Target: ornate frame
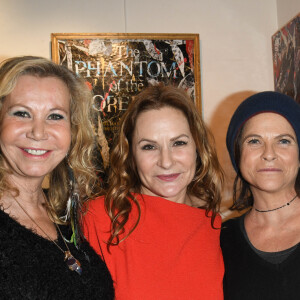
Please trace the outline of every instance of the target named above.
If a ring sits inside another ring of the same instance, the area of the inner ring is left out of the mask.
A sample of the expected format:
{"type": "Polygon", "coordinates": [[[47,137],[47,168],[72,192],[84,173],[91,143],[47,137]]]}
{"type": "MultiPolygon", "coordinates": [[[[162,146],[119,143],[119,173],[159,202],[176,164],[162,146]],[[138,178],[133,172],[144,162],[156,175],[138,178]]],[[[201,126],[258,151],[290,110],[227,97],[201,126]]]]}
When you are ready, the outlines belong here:
{"type": "Polygon", "coordinates": [[[126,33],[51,33],[52,49],[52,60],[56,63],[65,65],[84,78],[94,93],[94,108],[99,111],[99,117],[95,125],[102,156],[104,167],[108,166],[108,154],[114,133],[118,126],[118,121],[132,98],[144,87],[156,81],[162,81],[184,88],[195,102],[197,108],[201,114],[200,52],[199,45],[199,34],[180,34],[126,33]]]}

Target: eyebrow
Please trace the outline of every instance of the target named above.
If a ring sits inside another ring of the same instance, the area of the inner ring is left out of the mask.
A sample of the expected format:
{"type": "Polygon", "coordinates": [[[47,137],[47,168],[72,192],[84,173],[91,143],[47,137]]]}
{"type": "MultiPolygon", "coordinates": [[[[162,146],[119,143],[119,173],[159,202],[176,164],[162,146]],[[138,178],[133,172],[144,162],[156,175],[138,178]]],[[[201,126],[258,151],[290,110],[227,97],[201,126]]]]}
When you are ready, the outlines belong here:
{"type": "Polygon", "coordinates": [[[295,136],[293,136],[289,134],[282,134],[278,136],[277,137],[277,138],[288,137],[289,137],[293,140],[296,141],[296,140],[295,136]]]}
{"type": "Polygon", "coordinates": [[[69,112],[64,109],[65,108],[59,107],[57,107],[52,109],[51,108],[50,112],[60,110],[58,111],[62,111],[67,114],[70,113],[70,109],[69,112]]]}
{"type": "Polygon", "coordinates": [[[261,136],[256,134],[248,134],[248,135],[242,138],[241,141],[242,142],[243,142],[247,139],[251,137],[256,137],[261,138],[261,136]]]}
{"type": "Polygon", "coordinates": [[[191,137],[185,134],[182,134],[178,136],[171,139],[171,141],[174,141],[183,137],[185,137],[189,139],[191,137]]]}
{"type": "MultiPolygon", "coordinates": [[[[181,135],[171,138],[170,141],[174,141],[179,139],[185,137],[189,139],[190,139],[190,136],[189,136],[185,134],[181,134],[181,135]]],[[[156,142],[156,141],[150,139],[144,138],[143,138],[137,143],[139,144],[143,142],[157,143],[156,142]]]]}

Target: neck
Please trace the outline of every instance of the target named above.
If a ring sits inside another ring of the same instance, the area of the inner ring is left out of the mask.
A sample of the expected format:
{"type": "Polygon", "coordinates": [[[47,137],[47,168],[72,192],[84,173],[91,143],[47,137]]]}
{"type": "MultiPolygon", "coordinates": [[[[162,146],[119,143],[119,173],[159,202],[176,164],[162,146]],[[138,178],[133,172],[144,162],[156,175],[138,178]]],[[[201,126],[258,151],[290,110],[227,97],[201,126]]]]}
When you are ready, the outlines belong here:
{"type": "Polygon", "coordinates": [[[290,201],[296,196],[296,192],[294,188],[289,189],[281,191],[271,192],[267,192],[256,189],[251,189],[251,190],[253,197],[254,202],[253,207],[254,208],[265,211],[266,210],[270,210],[275,209],[282,206],[286,204],[290,201]]]}
{"type": "Polygon", "coordinates": [[[294,190],[287,193],[275,194],[267,194],[253,193],[254,202],[253,207],[247,216],[256,220],[268,221],[273,222],[271,221],[278,222],[288,218],[296,212],[294,211],[298,211],[299,203],[298,198],[294,190]]]}
{"type": "Polygon", "coordinates": [[[142,187],[141,189],[141,193],[146,195],[160,197],[164,198],[167,200],[177,203],[185,204],[191,206],[192,206],[193,202],[191,197],[188,195],[186,190],[185,190],[173,197],[166,197],[162,195],[155,194],[146,188],[142,187]]]}
{"type": "Polygon", "coordinates": [[[297,196],[296,194],[293,198],[284,204],[275,208],[263,210],[259,209],[255,207],[253,207],[255,211],[262,213],[266,213],[275,211],[283,208],[290,205],[297,197],[297,196]]]}
{"type": "Polygon", "coordinates": [[[24,199],[29,198],[31,199],[31,202],[38,201],[41,195],[42,191],[42,186],[43,178],[30,178],[21,176],[9,175],[7,179],[9,183],[19,191],[19,195],[24,199]]]}
{"type": "Polygon", "coordinates": [[[44,200],[42,188],[42,179],[36,180],[31,180],[27,178],[19,176],[10,175],[7,179],[9,183],[12,187],[17,189],[18,193],[14,191],[9,191],[5,193],[0,199],[0,203],[3,207],[5,211],[6,210],[10,213],[14,213],[14,210],[20,210],[16,204],[15,197],[21,202],[25,209],[27,209],[30,211],[34,210],[36,211],[44,209],[44,200]]]}

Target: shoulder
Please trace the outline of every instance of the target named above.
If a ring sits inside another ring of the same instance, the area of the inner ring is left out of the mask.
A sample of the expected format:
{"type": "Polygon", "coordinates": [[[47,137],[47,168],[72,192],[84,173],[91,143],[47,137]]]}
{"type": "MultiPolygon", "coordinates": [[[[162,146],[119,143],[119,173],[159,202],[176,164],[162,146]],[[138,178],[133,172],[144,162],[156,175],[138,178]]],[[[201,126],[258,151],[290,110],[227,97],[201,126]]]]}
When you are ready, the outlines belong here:
{"type": "Polygon", "coordinates": [[[95,230],[97,231],[101,229],[101,230],[105,231],[110,229],[110,219],[106,211],[104,203],[105,198],[102,196],[97,198],[89,200],[85,203],[83,213],[83,227],[85,232],[88,228],[90,232],[91,231],[95,230]]]}
{"type": "Polygon", "coordinates": [[[237,227],[240,221],[243,216],[239,216],[241,217],[236,217],[228,220],[222,223],[222,230],[226,231],[236,227],[236,225],[237,227]]]}
{"type": "Polygon", "coordinates": [[[83,213],[85,221],[86,220],[95,220],[99,219],[104,220],[109,217],[108,216],[105,207],[105,197],[103,196],[99,196],[101,197],[96,197],[98,198],[88,200],[84,205],[83,213]]]}
{"type": "Polygon", "coordinates": [[[242,221],[243,217],[244,216],[241,216],[236,218],[230,219],[222,223],[221,234],[221,239],[228,238],[231,236],[235,236],[237,232],[241,231],[240,230],[240,222],[242,221]]]}
{"type": "Polygon", "coordinates": [[[90,199],[85,203],[85,207],[86,211],[98,211],[98,210],[103,208],[104,210],[104,205],[105,197],[103,196],[101,196],[94,199],[90,199]]]}
{"type": "MultiPolygon", "coordinates": [[[[19,227],[22,227],[16,220],[5,212],[0,208],[0,237],[1,241],[0,246],[2,246],[4,245],[4,241],[10,242],[14,237],[18,237],[18,235],[20,235],[19,231],[19,227]]],[[[25,230],[24,235],[26,232],[25,230]]]]}
{"type": "MultiPolygon", "coordinates": [[[[220,229],[222,225],[222,219],[219,213],[217,213],[214,221],[213,225],[216,229],[220,229]]],[[[210,212],[208,215],[210,216],[210,212]]]]}
{"type": "Polygon", "coordinates": [[[237,242],[237,241],[241,235],[240,223],[244,220],[244,215],[242,215],[242,216],[227,220],[228,221],[223,222],[221,230],[221,247],[223,248],[227,246],[225,245],[232,245],[237,242]]]}

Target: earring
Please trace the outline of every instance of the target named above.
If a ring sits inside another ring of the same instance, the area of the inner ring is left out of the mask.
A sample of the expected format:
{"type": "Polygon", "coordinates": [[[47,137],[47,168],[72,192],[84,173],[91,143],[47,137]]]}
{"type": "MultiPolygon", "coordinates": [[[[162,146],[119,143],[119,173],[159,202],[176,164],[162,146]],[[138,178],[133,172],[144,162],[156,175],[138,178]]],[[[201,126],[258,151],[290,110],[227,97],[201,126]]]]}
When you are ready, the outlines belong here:
{"type": "Polygon", "coordinates": [[[71,238],[69,242],[75,243],[75,247],[80,241],[80,236],[81,238],[80,231],[78,213],[80,211],[81,207],[80,199],[74,174],[73,170],[68,162],[67,162],[66,166],[67,168],[69,184],[68,185],[68,194],[69,194],[66,207],[66,211],[65,215],[60,218],[65,222],[69,221],[71,225],[72,231],[73,232],[71,238]]]}

